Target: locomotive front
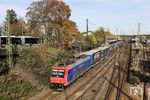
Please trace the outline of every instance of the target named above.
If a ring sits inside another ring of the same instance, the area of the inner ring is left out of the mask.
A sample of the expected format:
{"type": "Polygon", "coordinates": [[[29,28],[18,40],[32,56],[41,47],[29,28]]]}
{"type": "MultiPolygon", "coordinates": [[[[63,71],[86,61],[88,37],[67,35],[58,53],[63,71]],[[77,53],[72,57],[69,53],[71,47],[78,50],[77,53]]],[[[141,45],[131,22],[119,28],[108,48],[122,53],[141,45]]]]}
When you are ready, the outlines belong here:
{"type": "Polygon", "coordinates": [[[67,72],[67,67],[61,67],[57,65],[58,66],[54,66],[52,70],[50,79],[51,87],[55,89],[60,90],[64,89],[64,88],[67,84],[67,77],[66,79],[67,75],[68,70],[67,72]]]}

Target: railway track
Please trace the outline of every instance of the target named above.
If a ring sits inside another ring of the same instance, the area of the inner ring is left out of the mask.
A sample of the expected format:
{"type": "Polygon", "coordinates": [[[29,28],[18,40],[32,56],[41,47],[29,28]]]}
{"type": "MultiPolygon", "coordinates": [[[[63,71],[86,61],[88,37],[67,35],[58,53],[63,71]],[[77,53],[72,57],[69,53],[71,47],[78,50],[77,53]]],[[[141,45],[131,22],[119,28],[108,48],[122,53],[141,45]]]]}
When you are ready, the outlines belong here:
{"type": "MultiPolygon", "coordinates": [[[[129,54],[127,58],[128,58],[128,60],[129,63],[126,63],[125,63],[123,67],[120,66],[119,69],[119,74],[120,74],[118,82],[118,87],[116,96],[116,100],[120,100],[120,99],[122,92],[121,92],[123,84],[124,84],[126,76],[127,68],[128,68],[128,64],[130,63],[130,59],[130,55],[131,51],[129,51],[129,54]],[[120,70],[123,69],[122,71],[120,70]],[[122,76],[122,77],[121,78],[121,76],[122,76]]],[[[131,98],[127,98],[130,99],[131,100],[131,98]]],[[[118,64],[120,65],[122,64],[118,64]]],[[[131,46],[130,45],[130,47],[131,47],[131,46]]]]}
{"type": "MultiPolygon", "coordinates": [[[[66,91],[67,91],[71,88],[69,87],[63,92],[57,92],[50,90],[52,91],[50,91],[42,97],[41,96],[40,100],[45,100],[49,98],[50,100],[53,99],[54,100],[58,98],[62,95],[65,95],[66,99],[65,97],[65,100],[69,99],[69,96],[66,95],[66,91]]],[[[114,58],[115,54],[112,54],[115,52],[112,52],[109,58],[107,58],[102,61],[97,65],[93,68],[91,69],[97,70],[100,69],[98,70],[103,70],[104,66],[103,68],[101,67],[98,66],[101,65],[107,66],[105,65],[114,58]],[[106,60],[107,60],[107,61],[106,62],[106,60]],[[95,68],[96,69],[94,69],[94,68],[95,68]]],[[[91,78],[79,87],[77,88],[81,88],[82,87],[86,85],[84,84],[87,84],[89,80],[90,82],[92,78],[91,78]]],[[[78,91],[78,90],[79,89],[75,90],[72,94],[73,94],[78,91]]],[[[94,74],[93,77],[95,76],[94,74]]],[[[84,76],[84,75],[83,74],[83,76],[84,76]]],[[[71,95],[70,94],[70,96],[71,96],[71,95]]]]}
{"type": "Polygon", "coordinates": [[[114,75],[110,78],[113,78],[109,81],[108,79],[109,85],[109,86],[105,96],[104,100],[109,100],[111,94],[112,94],[114,87],[114,86],[117,82],[117,78],[114,77],[118,77],[119,74],[114,72],[114,71],[113,69],[113,74],[111,75],[114,75]],[[115,74],[116,74],[116,75],[115,76],[115,74]]]}
{"type": "MultiPolygon", "coordinates": [[[[113,89],[113,85],[111,84],[116,84],[117,80],[116,82],[117,78],[115,78],[119,76],[119,71],[116,72],[116,70],[113,66],[113,70],[110,80],[111,83],[110,83],[107,91],[105,96],[104,100],[108,100],[110,96],[111,92],[112,94],[113,89]]],[[[116,56],[117,58],[120,54],[120,50],[119,53],[117,49],[117,51],[118,55],[115,56],[115,60],[116,60],[116,56]]],[[[116,61],[114,62],[115,64],[114,65],[116,66],[116,61]]],[[[117,61],[117,63],[118,63],[118,62],[117,61]]]]}
{"type": "MultiPolygon", "coordinates": [[[[146,67],[149,67],[150,63],[150,58],[149,57],[150,55],[148,50],[149,48],[149,46],[143,43],[143,47],[144,61],[143,74],[144,78],[143,76],[144,80],[143,89],[143,100],[148,100],[148,94],[147,87],[148,89],[147,82],[146,75],[147,77],[146,72],[146,67]]],[[[149,75],[150,73],[150,67],[149,69],[149,75]]]]}
{"type": "MultiPolygon", "coordinates": [[[[98,71],[96,75],[97,76],[90,78],[93,79],[89,81],[87,85],[86,83],[84,88],[82,87],[83,88],[78,88],[80,89],[76,91],[72,94],[68,96],[70,99],[74,97],[76,97],[76,100],[82,99],[82,97],[89,89],[90,91],[90,88],[94,86],[97,82],[99,80],[103,78],[105,79],[104,74],[105,75],[108,71],[109,72],[111,68],[111,65],[113,61],[111,61],[110,63],[109,61],[109,66],[108,66],[103,69],[98,71]],[[80,96],[79,94],[80,91],[80,96]]],[[[103,83],[104,85],[105,80],[100,84],[100,87],[99,88],[103,87],[102,86],[103,83]]]]}
{"type": "MultiPolygon", "coordinates": [[[[116,56],[116,61],[118,65],[114,64],[116,65],[113,69],[112,75],[110,80],[109,83],[110,83],[104,99],[105,100],[109,100],[110,96],[114,93],[113,92],[115,93],[115,100],[120,100],[120,98],[122,94],[122,87],[124,83],[126,76],[125,78],[126,74],[127,70],[126,70],[128,66],[127,67],[127,63],[123,62],[120,61],[119,58],[120,55],[124,53],[123,52],[125,52],[126,49],[124,49],[124,51],[122,50],[121,50],[118,52],[118,56],[116,56]],[[116,88],[116,94],[114,91],[114,88],[116,88]],[[126,64],[123,64],[124,63],[126,64]]],[[[126,97],[130,100],[132,99],[130,97],[126,97]]],[[[129,57],[130,56],[126,57],[129,58],[129,57]]]]}
{"type": "MultiPolygon", "coordinates": [[[[147,100],[146,89],[145,76],[145,68],[146,64],[144,63],[143,73],[144,75],[144,81],[143,94],[143,100],[147,100]]],[[[146,53],[145,48],[145,47],[143,47],[144,60],[146,58],[145,51],[146,53]]]]}

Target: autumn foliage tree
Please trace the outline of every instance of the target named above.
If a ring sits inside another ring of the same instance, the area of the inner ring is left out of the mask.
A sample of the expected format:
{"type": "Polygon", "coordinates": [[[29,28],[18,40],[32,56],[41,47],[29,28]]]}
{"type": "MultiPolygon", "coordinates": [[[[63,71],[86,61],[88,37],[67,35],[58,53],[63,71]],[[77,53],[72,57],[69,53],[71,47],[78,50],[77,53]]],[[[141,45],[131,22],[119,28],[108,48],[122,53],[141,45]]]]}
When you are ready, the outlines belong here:
{"type": "Polygon", "coordinates": [[[45,33],[46,43],[50,43],[52,46],[57,47],[65,47],[65,48],[69,46],[70,42],[72,42],[75,36],[78,31],[76,27],[76,23],[72,21],[69,19],[71,15],[71,11],[68,5],[66,5],[63,1],[55,0],[44,0],[40,1],[34,1],[27,10],[28,10],[27,15],[26,15],[28,19],[28,23],[30,26],[28,31],[34,35],[43,36],[45,33]]]}

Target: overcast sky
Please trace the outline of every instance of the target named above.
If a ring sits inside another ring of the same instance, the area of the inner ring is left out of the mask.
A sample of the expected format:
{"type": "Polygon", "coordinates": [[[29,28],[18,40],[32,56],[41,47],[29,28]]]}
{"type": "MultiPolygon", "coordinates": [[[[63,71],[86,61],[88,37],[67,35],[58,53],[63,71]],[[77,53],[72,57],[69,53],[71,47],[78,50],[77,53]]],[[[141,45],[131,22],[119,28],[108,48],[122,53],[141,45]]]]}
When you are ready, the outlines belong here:
{"type": "MultiPolygon", "coordinates": [[[[111,32],[115,32],[117,27],[118,31],[118,34],[131,33],[137,33],[137,25],[139,21],[141,24],[141,33],[146,33],[146,34],[150,33],[150,0],[62,0],[65,1],[67,5],[69,5],[71,10],[72,10],[71,20],[75,21],[77,23],[78,29],[82,32],[86,30],[86,26],[85,28],[87,17],[89,20],[89,30],[93,31],[97,29],[99,27],[109,28],[111,32]]],[[[18,17],[22,17],[25,18],[26,10],[26,8],[35,0],[0,0],[0,22],[1,24],[4,20],[5,15],[6,17],[6,9],[11,9],[11,8],[15,10],[18,16],[18,17]]]]}

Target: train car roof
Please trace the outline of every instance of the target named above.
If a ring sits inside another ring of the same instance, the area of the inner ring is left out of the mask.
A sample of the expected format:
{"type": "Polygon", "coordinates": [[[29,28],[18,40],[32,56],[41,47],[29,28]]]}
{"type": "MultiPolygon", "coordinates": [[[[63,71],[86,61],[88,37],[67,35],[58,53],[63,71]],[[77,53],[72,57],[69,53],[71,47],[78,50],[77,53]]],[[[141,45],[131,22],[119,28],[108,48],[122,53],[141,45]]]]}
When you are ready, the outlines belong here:
{"type": "MultiPolygon", "coordinates": [[[[9,37],[19,38],[40,38],[38,37],[26,36],[11,36],[9,37]]],[[[4,35],[2,36],[0,36],[1,37],[7,37],[9,36],[4,35]]]]}
{"type": "Polygon", "coordinates": [[[80,55],[85,54],[92,54],[99,51],[101,49],[92,49],[94,50],[87,51],[80,54],[80,55]]]}
{"type": "Polygon", "coordinates": [[[85,55],[86,56],[82,55],[84,56],[81,55],[81,57],[74,58],[69,61],[67,62],[69,63],[60,64],[56,64],[58,65],[53,67],[62,68],[72,65],[70,66],[74,67],[84,62],[86,60],[91,58],[89,57],[85,55]]]}
{"type": "Polygon", "coordinates": [[[104,47],[100,47],[102,50],[107,48],[111,46],[109,45],[105,45],[104,47]]]}
{"type": "Polygon", "coordinates": [[[103,47],[99,47],[89,51],[84,52],[78,55],[86,54],[90,54],[89,55],[97,52],[101,50],[103,50],[109,47],[111,45],[107,45],[103,47]]]}
{"type": "Polygon", "coordinates": [[[76,61],[70,65],[72,65],[72,67],[74,67],[84,62],[86,60],[91,58],[87,56],[85,58],[81,58],[76,61]]]}
{"type": "MultiPolygon", "coordinates": [[[[5,35],[1,36],[0,37],[9,37],[5,35]]],[[[12,37],[18,37],[16,36],[9,36],[12,37]]]]}
{"type": "Polygon", "coordinates": [[[40,37],[36,37],[28,36],[19,36],[17,37],[24,38],[38,38],[40,37]]]}

